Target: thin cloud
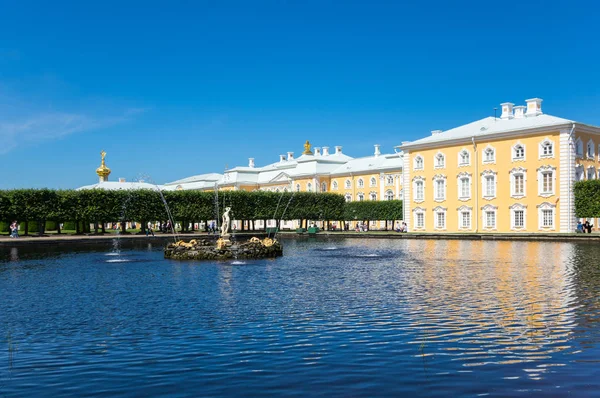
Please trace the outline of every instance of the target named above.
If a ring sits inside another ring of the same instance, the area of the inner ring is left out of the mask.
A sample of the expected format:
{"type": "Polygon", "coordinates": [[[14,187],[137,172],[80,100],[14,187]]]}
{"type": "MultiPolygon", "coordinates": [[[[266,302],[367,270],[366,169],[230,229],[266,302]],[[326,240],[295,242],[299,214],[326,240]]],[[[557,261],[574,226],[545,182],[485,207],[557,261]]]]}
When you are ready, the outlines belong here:
{"type": "Polygon", "coordinates": [[[131,120],[135,116],[146,111],[142,108],[132,108],[124,111],[121,115],[115,116],[94,117],[85,114],[56,112],[46,112],[19,118],[18,120],[6,121],[0,120],[0,154],[6,153],[19,146],[23,145],[54,140],[73,134],[87,132],[109,127],[131,120]]]}

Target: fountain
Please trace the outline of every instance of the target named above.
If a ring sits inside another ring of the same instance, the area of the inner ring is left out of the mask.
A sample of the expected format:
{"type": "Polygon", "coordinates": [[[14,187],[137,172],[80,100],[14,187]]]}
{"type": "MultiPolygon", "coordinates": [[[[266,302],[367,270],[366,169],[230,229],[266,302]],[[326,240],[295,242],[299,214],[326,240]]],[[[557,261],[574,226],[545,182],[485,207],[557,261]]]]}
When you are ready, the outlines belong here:
{"type": "Polygon", "coordinates": [[[181,240],[175,243],[172,243],[167,246],[164,253],[165,258],[180,260],[216,260],[249,259],[276,258],[283,255],[283,249],[281,243],[275,239],[267,237],[261,240],[257,237],[252,237],[248,241],[234,244],[230,239],[230,217],[231,207],[226,207],[222,217],[222,224],[220,230],[220,237],[215,244],[214,240],[208,239],[193,239],[188,242],[181,240]]]}

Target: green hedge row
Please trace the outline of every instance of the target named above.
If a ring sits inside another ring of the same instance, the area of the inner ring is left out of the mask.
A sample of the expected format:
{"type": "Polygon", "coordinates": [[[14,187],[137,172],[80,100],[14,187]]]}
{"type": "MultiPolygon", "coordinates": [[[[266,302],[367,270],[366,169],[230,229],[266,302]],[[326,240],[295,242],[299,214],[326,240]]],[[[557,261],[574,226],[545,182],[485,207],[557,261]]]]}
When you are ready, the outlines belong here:
{"type": "Polygon", "coordinates": [[[575,208],[575,213],[578,218],[593,218],[600,217],[600,180],[586,180],[582,181],[576,182],[574,186],[575,208]]]}
{"type": "MultiPolygon", "coordinates": [[[[190,222],[211,220],[223,213],[224,207],[231,207],[231,218],[239,220],[295,219],[306,220],[397,220],[402,218],[402,201],[377,202],[371,201],[346,203],[342,195],[330,193],[287,192],[281,193],[258,191],[254,192],[236,191],[205,192],[191,191],[167,191],[163,193],[173,218],[186,226],[190,222]]],[[[69,190],[31,189],[0,191],[0,219],[6,223],[18,219],[22,231],[27,223],[29,232],[39,232],[38,225],[43,225],[42,231],[56,229],[58,223],[64,223],[64,229],[84,232],[90,222],[114,222],[135,221],[142,222],[142,229],[147,221],[164,220],[169,219],[159,192],[150,190],[129,190],[109,191],[96,189],[76,191],[69,190]]],[[[2,225],[8,232],[8,226],[2,225]]]]}

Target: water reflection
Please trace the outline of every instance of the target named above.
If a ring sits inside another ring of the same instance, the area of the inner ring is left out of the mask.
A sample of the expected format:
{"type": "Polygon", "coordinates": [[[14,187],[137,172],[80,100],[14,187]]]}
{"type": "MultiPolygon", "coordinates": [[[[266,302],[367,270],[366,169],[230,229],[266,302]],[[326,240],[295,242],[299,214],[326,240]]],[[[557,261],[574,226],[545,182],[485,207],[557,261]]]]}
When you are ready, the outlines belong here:
{"type": "Polygon", "coordinates": [[[285,240],[285,257],[274,260],[245,261],[246,264],[165,261],[158,245],[123,248],[119,255],[130,262],[119,264],[107,263],[112,248],[41,253],[23,248],[0,252],[0,315],[0,337],[8,335],[19,350],[11,359],[11,379],[2,385],[2,373],[8,370],[8,344],[0,339],[0,395],[80,395],[90,391],[119,396],[152,395],[225,396],[252,395],[405,396],[519,395],[525,392],[541,395],[589,395],[600,389],[597,377],[600,310],[600,248],[595,245],[547,242],[386,240],[331,240],[323,241],[285,240]]]}

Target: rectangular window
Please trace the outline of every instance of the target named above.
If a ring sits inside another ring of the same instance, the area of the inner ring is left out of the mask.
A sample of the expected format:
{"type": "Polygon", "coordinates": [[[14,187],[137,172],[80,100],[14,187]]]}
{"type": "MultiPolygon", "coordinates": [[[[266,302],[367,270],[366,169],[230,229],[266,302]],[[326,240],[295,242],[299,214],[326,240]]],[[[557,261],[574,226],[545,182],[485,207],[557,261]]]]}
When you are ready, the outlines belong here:
{"type": "Polygon", "coordinates": [[[542,193],[546,194],[548,193],[552,193],[553,189],[553,180],[552,182],[553,173],[551,172],[543,172],[542,175],[542,193]]]}
{"type": "Polygon", "coordinates": [[[423,182],[419,181],[415,183],[415,200],[423,200],[424,196],[424,193],[423,182]]]}
{"type": "Polygon", "coordinates": [[[495,228],[496,224],[496,213],[492,211],[489,211],[485,212],[485,218],[486,222],[485,224],[486,228],[495,228]]]}
{"type": "Polygon", "coordinates": [[[464,228],[470,228],[471,224],[471,214],[468,212],[462,212],[461,215],[461,227],[464,228]]]}
{"type": "Polygon", "coordinates": [[[485,179],[486,185],[485,196],[487,197],[491,197],[495,196],[495,180],[494,176],[486,176],[485,179]]]}
{"type": "Polygon", "coordinates": [[[514,194],[517,195],[524,195],[524,176],[521,174],[517,174],[515,175],[514,176],[514,194]]]}
{"type": "Polygon", "coordinates": [[[436,215],[436,219],[437,225],[436,223],[436,228],[445,228],[445,213],[441,212],[438,212],[436,215]]]}
{"type": "Polygon", "coordinates": [[[553,227],[553,210],[551,209],[543,209],[542,212],[542,226],[545,227],[553,227]]]}
{"type": "Polygon", "coordinates": [[[416,216],[416,226],[419,228],[423,228],[424,226],[424,214],[422,213],[417,213],[416,216]]]}
{"type": "Polygon", "coordinates": [[[461,188],[460,192],[461,198],[466,198],[470,197],[470,188],[469,179],[467,178],[463,178],[459,181],[461,181],[461,188]]]}
{"type": "Polygon", "coordinates": [[[515,210],[513,214],[514,214],[514,227],[517,228],[523,228],[524,226],[524,211],[522,210],[515,210]]]}
{"type": "Polygon", "coordinates": [[[445,181],[441,180],[437,180],[436,183],[436,199],[441,200],[443,200],[445,197],[445,181]]]}

